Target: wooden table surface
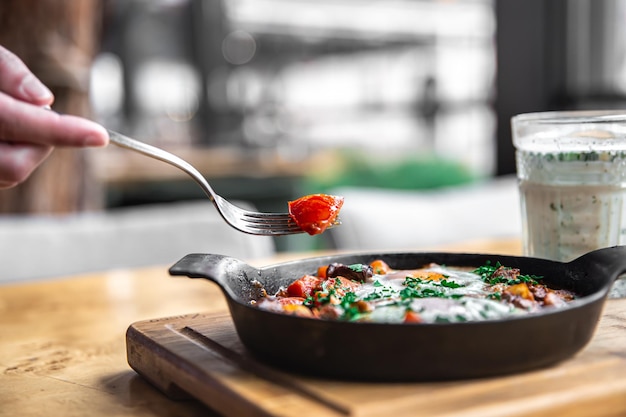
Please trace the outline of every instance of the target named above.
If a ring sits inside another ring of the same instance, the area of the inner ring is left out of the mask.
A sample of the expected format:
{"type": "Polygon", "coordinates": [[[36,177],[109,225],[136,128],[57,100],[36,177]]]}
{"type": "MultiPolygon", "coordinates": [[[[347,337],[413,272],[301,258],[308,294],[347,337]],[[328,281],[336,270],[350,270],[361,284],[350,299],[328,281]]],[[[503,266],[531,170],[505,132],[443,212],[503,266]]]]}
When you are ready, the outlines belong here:
{"type": "MultiPolygon", "coordinates": [[[[125,333],[130,324],[142,320],[201,312],[217,312],[226,310],[225,300],[215,285],[206,281],[169,277],[167,265],[133,270],[121,270],[29,283],[0,286],[0,415],[25,416],[37,415],[64,416],[200,416],[213,415],[211,411],[196,401],[173,401],[159,392],[129,368],[126,358],[125,333]]],[[[432,249],[453,251],[516,254],[521,250],[517,240],[497,242],[473,242],[432,249]]],[[[270,259],[250,261],[259,266],[284,260],[295,255],[283,255],[270,259]]]]}

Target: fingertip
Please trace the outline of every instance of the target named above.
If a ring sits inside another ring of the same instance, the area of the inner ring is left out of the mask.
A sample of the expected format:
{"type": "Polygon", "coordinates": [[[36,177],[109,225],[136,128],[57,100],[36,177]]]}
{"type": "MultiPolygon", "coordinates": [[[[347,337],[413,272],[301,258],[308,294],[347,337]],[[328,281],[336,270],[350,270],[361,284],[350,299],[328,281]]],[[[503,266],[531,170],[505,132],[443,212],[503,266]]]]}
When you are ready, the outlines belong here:
{"type": "Polygon", "coordinates": [[[85,118],[72,115],[57,115],[64,126],[66,134],[65,139],[63,143],[56,143],[57,145],[68,146],[95,147],[103,147],[108,145],[109,141],[109,136],[106,129],[98,123],[85,118]]]}
{"type": "Polygon", "coordinates": [[[50,105],[54,101],[54,97],[51,91],[40,81],[32,74],[27,74],[22,81],[19,90],[19,94],[33,104],[42,105],[50,105]]]}
{"type": "Polygon", "coordinates": [[[84,145],[90,147],[103,147],[107,146],[109,142],[109,138],[106,134],[106,132],[104,136],[100,134],[94,134],[87,135],[84,142],[84,145]]]}
{"type": "Polygon", "coordinates": [[[88,121],[91,126],[91,132],[86,135],[84,142],[84,146],[93,147],[104,147],[108,145],[109,141],[109,137],[108,133],[104,127],[94,122],[88,121]]]}

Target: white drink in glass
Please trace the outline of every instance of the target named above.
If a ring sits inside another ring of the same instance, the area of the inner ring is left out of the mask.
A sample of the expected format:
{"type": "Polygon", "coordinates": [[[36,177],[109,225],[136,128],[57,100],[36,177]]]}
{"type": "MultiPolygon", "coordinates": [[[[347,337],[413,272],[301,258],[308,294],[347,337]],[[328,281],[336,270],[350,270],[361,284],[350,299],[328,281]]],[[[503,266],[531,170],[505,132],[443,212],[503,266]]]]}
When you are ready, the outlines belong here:
{"type": "Polygon", "coordinates": [[[515,116],[512,121],[521,204],[523,233],[523,246],[525,255],[561,261],[569,261],[583,254],[599,248],[626,244],[626,113],[593,111],[595,112],[562,112],[538,113],[515,116]]]}
{"type": "Polygon", "coordinates": [[[623,220],[626,220],[626,183],[623,177],[626,171],[625,156],[620,153],[565,153],[548,154],[518,151],[517,157],[520,197],[522,208],[522,216],[524,253],[528,255],[562,261],[570,261],[583,254],[599,248],[626,244],[626,233],[623,220]]]}

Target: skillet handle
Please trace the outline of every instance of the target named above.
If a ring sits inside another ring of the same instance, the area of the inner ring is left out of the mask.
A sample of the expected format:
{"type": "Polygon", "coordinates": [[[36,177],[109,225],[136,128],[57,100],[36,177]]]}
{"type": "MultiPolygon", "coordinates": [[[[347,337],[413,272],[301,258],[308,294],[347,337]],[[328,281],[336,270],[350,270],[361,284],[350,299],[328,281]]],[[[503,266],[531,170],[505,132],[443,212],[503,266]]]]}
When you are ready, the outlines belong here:
{"type": "Polygon", "coordinates": [[[254,286],[253,283],[260,275],[260,271],[253,267],[238,259],[223,255],[213,254],[188,254],[171,267],[169,270],[170,275],[175,276],[186,276],[190,278],[202,278],[215,282],[231,299],[241,299],[250,295],[248,294],[254,286]]]}
{"type": "Polygon", "coordinates": [[[584,269],[588,270],[592,267],[598,268],[605,276],[610,277],[610,282],[614,281],[622,274],[626,272],[626,246],[616,246],[612,247],[604,248],[587,253],[572,261],[570,264],[575,264],[579,265],[584,269]]]}

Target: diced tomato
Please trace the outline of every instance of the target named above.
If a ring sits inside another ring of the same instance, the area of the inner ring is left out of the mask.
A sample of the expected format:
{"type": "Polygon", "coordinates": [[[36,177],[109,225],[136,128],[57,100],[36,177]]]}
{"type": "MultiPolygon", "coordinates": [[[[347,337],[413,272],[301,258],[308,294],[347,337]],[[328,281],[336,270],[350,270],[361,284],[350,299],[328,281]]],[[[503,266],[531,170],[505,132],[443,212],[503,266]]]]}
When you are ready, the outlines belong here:
{"type": "Polygon", "coordinates": [[[326,265],[318,267],[317,272],[317,276],[321,278],[326,279],[329,266],[330,265],[326,265]]]}
{"type": "Polygon", "coordinates": [[[379,275],[383,275],[387,274],[392,270],[389,266],[388,264],[381,260],[375,260],[370,263],[370,265],[373,270],[374,274],[379,275]]]}
{"type": "Polygon", "coordinates": [[[341,298],[349,292],[354,292],[360,285],[360,283],[341,277],[336,277],[323,280],[321,279],[318,284],[311,292],[313,306],[318,307],[327,304],[338,304],[341,298]]]}
{"type": "Polygon", "coordinates": [[[360,283],[347,279],[343,277],[339,276],[340,277],[331,278],[327,280],[328,284],[327,283],[327,288],[335,288],[336,293],[340,296],[344,295],[348,292],[353,292],[360,287],[360,283]],[[337,284],[337,279],[339,281],[337,284]]]}
{"type": "Polygon", "coordinates": [[[404,322],[407,323],[420,323],[423,321],[420,315],[414,311],[408,310],[405,314],[404,322]]]}
{"type": "Polygon", "coordinates": [[[344,202],[344,198],[342,197],[323,194],[311,194],[288,203],[289,213],[291,217],[300,228],[310,235],[314,235],[322,233],[335,221],[344,202]]]}
{"type": "Polygon", "coordinates": [[[287,294],[292,297],[300,297],[305,298],[311,295],[313,290],[324,280],[318,277],[310,275],[306,275],[295,281],[287,287],[287,294]]]}

